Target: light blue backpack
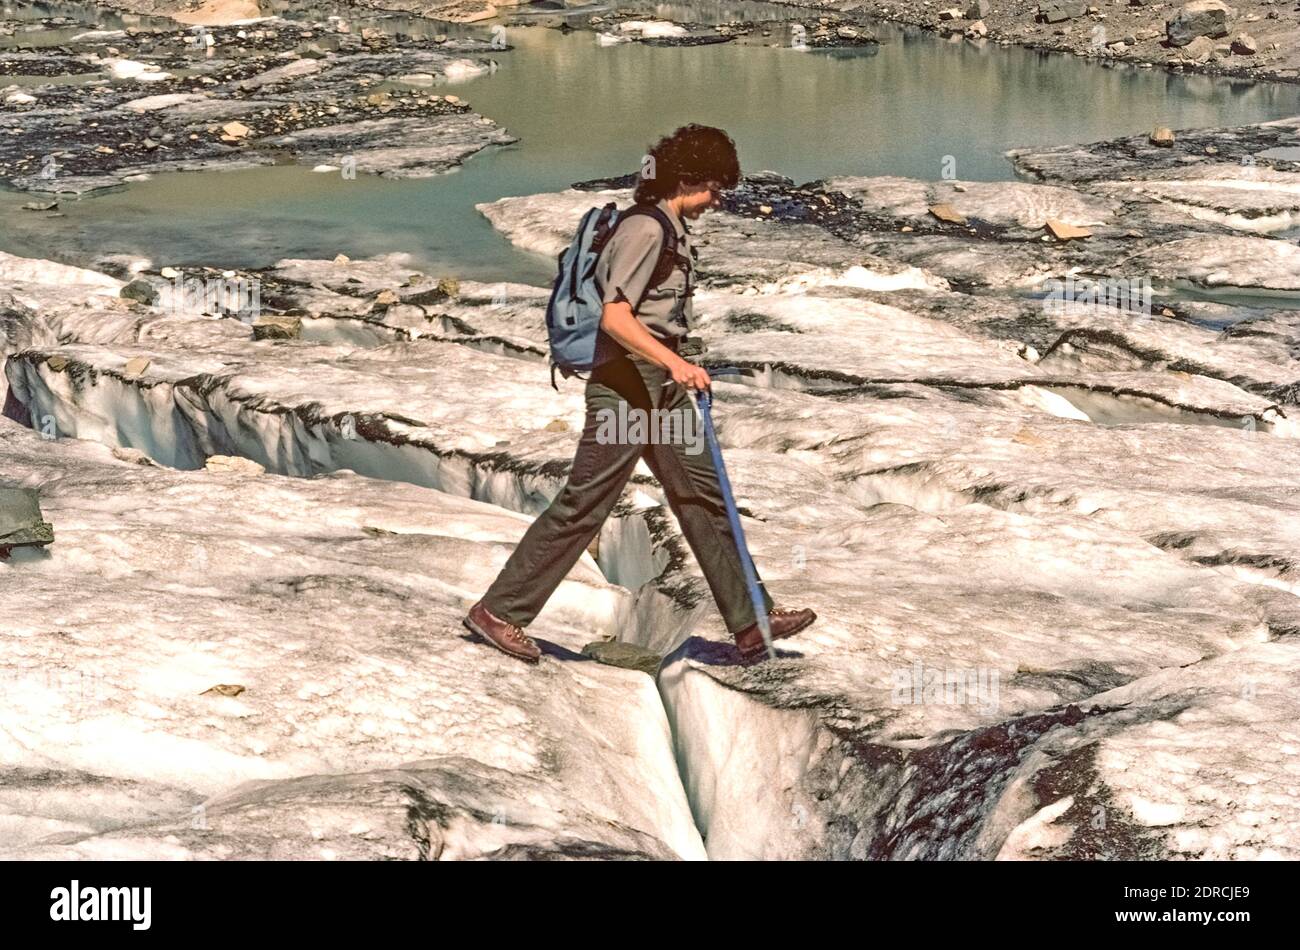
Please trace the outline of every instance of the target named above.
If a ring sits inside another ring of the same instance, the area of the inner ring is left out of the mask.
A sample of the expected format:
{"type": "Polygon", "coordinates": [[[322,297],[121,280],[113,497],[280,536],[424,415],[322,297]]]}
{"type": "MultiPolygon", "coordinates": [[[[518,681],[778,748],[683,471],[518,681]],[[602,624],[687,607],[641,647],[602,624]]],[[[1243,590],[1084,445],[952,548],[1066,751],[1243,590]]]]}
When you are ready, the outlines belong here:
{"type": "Polygon", "coordinates": [[[650,282],[633,309],[638,310],[650,290],[664,282],[678,262],[676,231],[665,213],[656,206],[636,204],[620,212],[613,201],[601,207],[593,207],[584,215],[572,243],[559,255],[557,275],[547,309],[546,321],[549,341],[552,386],[557,368],[565,378],[589,371],[618,355],[622,348],[599,328],[603,307],[603,293],[595,275],[597,259],[619,223],[637,214],[647,214],[657,219],[664,231],[664,242],[650,282]]]}

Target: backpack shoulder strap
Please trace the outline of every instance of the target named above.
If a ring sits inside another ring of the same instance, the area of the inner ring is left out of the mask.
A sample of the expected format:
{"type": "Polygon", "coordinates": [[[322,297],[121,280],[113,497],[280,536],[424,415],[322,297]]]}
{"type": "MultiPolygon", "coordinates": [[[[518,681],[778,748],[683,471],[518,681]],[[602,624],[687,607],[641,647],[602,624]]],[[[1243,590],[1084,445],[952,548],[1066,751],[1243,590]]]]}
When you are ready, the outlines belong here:
{"type": "Polygon", "coordinates": [[[678,241],[676,231],[666,213],[656,205],[636,204],[620,213],[615,229],[624,221],[635,215],[649,215],[658,221],[663,231],[659,257],[649,283],[642,293],[634,309],[639,310],[650,290],[656,288],[664,282],[678,263],[679,256],[676,249],[678,241]]]}
{"type": "Polygon", "coordinates": [[[621,215],[615,219],[614,226],[609,225],[610,219],[618,215],[616,203],[611,201],[600,208],[595,225],[591,248],[592,252],[599,253],[617,228],[617,222],[621,219],[621,215]]]}

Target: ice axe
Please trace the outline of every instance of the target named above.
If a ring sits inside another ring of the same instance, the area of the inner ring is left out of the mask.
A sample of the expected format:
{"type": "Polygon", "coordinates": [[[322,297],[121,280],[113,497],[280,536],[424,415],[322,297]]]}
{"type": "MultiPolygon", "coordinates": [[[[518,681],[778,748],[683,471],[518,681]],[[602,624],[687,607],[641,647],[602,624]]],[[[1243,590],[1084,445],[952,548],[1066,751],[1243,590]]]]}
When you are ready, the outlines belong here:
{"type": "MultiPolygon", "coordinates": [[[[748,592],[753,605],[758,626],[769,658],[775,659],[769,618],[760,587],[756,570],[749,551],[711,416],[711,393],[707,390],[698,393],[688,390],[697,415],[702,423],[737,548],[748,592]]],[[[726,375],[742,375],[742,371],[734,367],[721,367],[707,370],[711,378],[726,375]]]]}

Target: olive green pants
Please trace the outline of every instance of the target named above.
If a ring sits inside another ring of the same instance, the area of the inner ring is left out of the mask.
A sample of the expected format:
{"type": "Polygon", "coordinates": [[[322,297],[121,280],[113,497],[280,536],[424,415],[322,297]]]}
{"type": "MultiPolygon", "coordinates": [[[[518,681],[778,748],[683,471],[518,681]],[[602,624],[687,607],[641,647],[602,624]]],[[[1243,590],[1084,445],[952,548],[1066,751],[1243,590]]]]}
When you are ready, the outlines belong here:
{"type": "MultiPolygon", "coordinates": [[[[600,530],[642,455],[660,484],[705,577],[729,631],[735,633],[756,621],[712,458],[686,389],[671,381],[667,371],[648,362],[623,356],[596,368],[586,385],[586,421],[567,483],[548,508],[534,521],[483,598],[484,605],[493,615],[520,627],[530,624],[600,530]]],[[[763,589],[766,610],[773,604],[763,589]]]]}

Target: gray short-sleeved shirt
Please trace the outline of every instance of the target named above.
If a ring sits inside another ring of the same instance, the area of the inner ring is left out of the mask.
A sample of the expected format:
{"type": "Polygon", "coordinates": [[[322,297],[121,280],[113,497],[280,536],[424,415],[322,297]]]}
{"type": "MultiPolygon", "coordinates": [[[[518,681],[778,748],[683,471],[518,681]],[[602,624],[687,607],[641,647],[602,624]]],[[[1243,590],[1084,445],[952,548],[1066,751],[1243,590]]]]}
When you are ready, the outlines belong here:
{"type": "Polygon", "coordinates": [[[636,303],[648,286],[658,260],[664,232],[662,226],[653,216],[639,214],[620,222],[597,260],[596,278],[603,291],[603,301],[607,303],[625,300],[633,306],[635,314],[651,334],[662,342],[680,343],[686,336],[692,320],[691,298],[686,292],[694,286],[694,257],[686,227],[663,200],[657,203],[673,224],[678,239],[677,252],[687,263],[675,267],[663,283],[649,291],[639,309],[636,303]]]}

